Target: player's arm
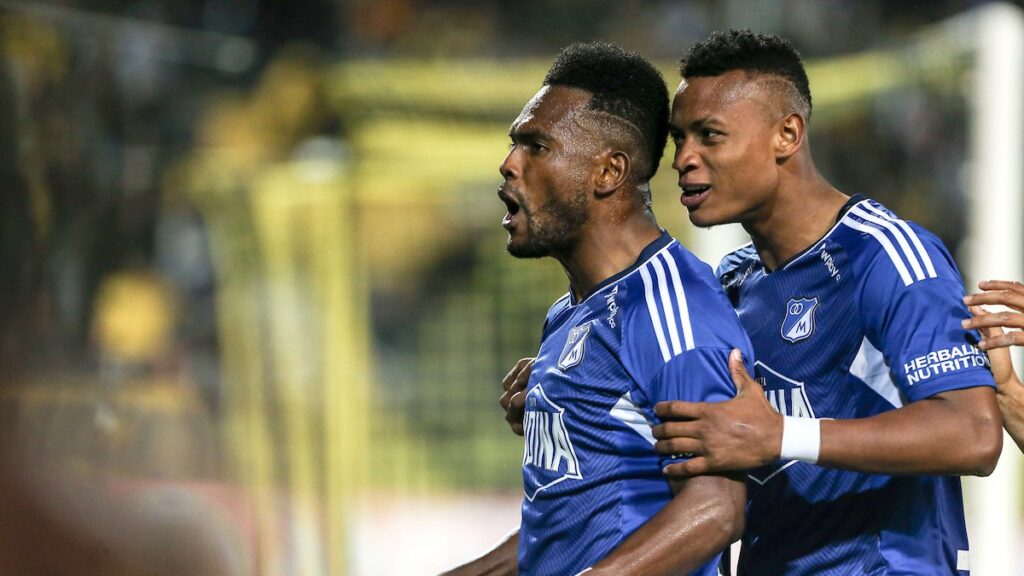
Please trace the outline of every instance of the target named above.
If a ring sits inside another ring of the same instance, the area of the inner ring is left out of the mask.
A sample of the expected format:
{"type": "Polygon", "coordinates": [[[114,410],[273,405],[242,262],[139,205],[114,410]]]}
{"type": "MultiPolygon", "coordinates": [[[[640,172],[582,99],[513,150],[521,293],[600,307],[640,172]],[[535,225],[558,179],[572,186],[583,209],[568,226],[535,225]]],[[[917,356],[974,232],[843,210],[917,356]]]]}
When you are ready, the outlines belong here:
{"type": "MultiPolygon", "coordinates": [[[[869,418],[815,421],[820,427],[819,465],[871,473],[900,474],[987,475],[994,469],[1001,447],[999,411],[991,388],[981,386],[942,393],[869,418]]],[[[730,366],[738,392],[736,399],[722,403],[665,402],[655,407],[656,414],[665,421],[654,428],[659,454],[693,453],[695,458],[666,467],[666,474],[677,477],[753,468],[781,459],[784,418],[769,405],[759,384],[751,378],[742,364],[730,359],[730,366]]]]}
{"type": "MultiPolygon", "coordinates": [[[[785,419],[770,407],[760,387],[741,365],[730,363],[738,393],[736,399],[716,405],[675,402],[655,406],[656,415],[667,421],[654,429],[659,453],[693,452],[697,457],[669,466],[665,473],[679,477],[752,468],[780,459],[800,459],[831,467],[872,473],[903,474],[988,475],[995,467],[1002,444],[1001,419],[990,377],[982,368],[941,376],[941,384],[934,379],[911,390],[906,383],[902,391],[914,395],[906,406],[866,418],[842,420],[785,419]]],[[[960,334],[959,320],[966,315],[959,296],[954,296],[958,282],[938,279],[912,286],[876,284],[862,307],[872,310],[877,325],[868,328],[876,335],[891,367],[898,369],[918,355],[939,346],[963,345],[968,339],[960,334]]]]}
{"type": "Polygon", "coordinates": [[[983,338],[979,344],[980,348],[988,352],[997,386],[997,399],[1005,428],[1019,448],[1024,452],[1024,387],[1012,364],[1009,347],[1013,345],[1024,345],[1024,332],[1018,331],[1024,328],[1024,284],[1018,282],[996,281],[983,281],[978,284],[984,293],[968,295],[963,299],[975,316],[963,322],[964,329],[980,329],[983,338]],[[981,305],[995,305],[1004,306],[1012,310],[995,313],[988,313],[981,305]],[[1006,328],[1019,329],[1008,333],[1006,328]]]}
{"type": "Polygon", "coordinates": [[[492,549],[479,558],[443,573],[442,576],[516,576],[518,569],[518,546],[519,530],[517,529],[509,534],[492,549]]]}
{"type": "Polygon", "coordinates": [[[742,475],[707,476],[671,481],[675,496],[662,510],[632,534],[609,555],[586,572],[587,576],[667,575],[692,572],[702,566],[741,536],[743,530],[746,489],[742,475]]]}
{"type": "MultiPolygon", "coordinates": [[[[593,567],[593,575],[648,575],[689,573],[706,564],[730,544],[739,538],[743,530],[746,493],[745,479],[742,474],[711,475],[679,480],[669,480],[674,496],[666,506],[633,533],[610,554],[593,567]]],[[[659,370],[639,392],[648,403],[670,398],[719,402],[732,398],[735,394],[728,370],[729,349],[697,347],[674,357],[659,370]]],[[[680,455],[672,455],[660,461],[661,466],[680,460],[680,455]]]]}
{"type": "Polygon", "coordinates": [[[1001,422],[994,392],[991,388],[980,386],[945,392],[869,418],[844,420],[821,420],[821,452],[818,462],[822,466],[843,468],[872,473],[899,474],[969,475],[986,476],[994,470],[1002,447],[1001,422]]]}

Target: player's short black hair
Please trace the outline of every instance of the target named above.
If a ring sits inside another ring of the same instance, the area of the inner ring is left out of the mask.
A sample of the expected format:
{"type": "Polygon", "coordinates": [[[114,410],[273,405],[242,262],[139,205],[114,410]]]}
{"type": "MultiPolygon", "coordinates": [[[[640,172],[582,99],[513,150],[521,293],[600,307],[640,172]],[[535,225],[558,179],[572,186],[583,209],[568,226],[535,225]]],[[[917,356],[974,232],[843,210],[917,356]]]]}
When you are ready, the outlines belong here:
{"type": "Polygon", "coordinates": [[[593,95],[589,107],[621,118],[637,127],[643,137],[649,166],[646,174],[640,175],[648,179],[656,173],[667,140],[668,122],[668,91],[662,75],[643,57],[606,42],[573,43],[559,53],[544,80],[544,85],[573,87],[588,91],[593,95]]]}
{"type": "Polygon", "coordinates": [[[748,29],[713,33],[709,38],[693,45],[686,56],[681,60],[680,71],[683,78],[716,76],[735,70],[740,70],[780,76],[791,84],[800,98],[805,101],[808,117],[812,109],[809,82],[800,55],[788,40],[774,35],[753,33],[748,29]]]}

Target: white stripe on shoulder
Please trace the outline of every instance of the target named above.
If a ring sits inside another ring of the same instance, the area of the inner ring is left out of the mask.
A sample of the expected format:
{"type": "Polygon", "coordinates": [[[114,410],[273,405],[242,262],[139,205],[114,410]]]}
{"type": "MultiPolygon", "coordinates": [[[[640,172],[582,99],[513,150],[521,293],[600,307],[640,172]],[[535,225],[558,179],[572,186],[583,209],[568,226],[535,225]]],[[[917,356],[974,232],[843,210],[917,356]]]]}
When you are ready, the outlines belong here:
{"type": "Polygon", "coordinates": [[[660,320],[660,315],[658,311],[653,292],[653,283],[646,264],[638,268],[643,281],[646,300],[649,312],[664,361],[668,361],[671,357],[660,320]]]}
{"type": "Polygon", "coordinates": [[[654,270],[658,280],[659,288],[659,292],[664,312],[664,319],[667,326],[672,346],[673,357],[682,353],[682,348],[679,337],[679,332],[676,321],[676,316],[669,291],[665,273],[663,266],[659,258],[656,257],[651,259],[651,266],[654,270]]]}
{"type": "Polygon", "coordinates": [[[628,392],[621,396],[608,414],[625,424],[636,432],[653,446],[656,442],[652,430],[652,423],[648,420],[640,409],[632,400],[630,393],[628,392]]]}
{"type": "Polygon", "coordinates": [[[683,282],[682,283],[677,263],[670,253],[664,252],[662,255],[672,281],[679,313],[679,320],[682,326],[685,348],[687,351],[692,350],[695,346],[693,333],[683,282]]]}
{"type": "Polygon", "coordinates": [[[879,217],[865,210],[859,205],[851,209],[850,213],[860,217],[869,222],[879,226],[889,231],[899,244],[904,256],[913,268],[917,280],[923,280],[925,277],[922,268],[916,255],[908,243],[903,233],[890,221],[879,217]]]}
{"type": "Polygon", "coordinates": [[[913,244],[926,268],[929,278],[936,278],[937,274],[930,256],[917,235],[904,220],[892,216],[869,202],[866,202],[861,205],[871,212],[889,221],[893,222],[902,229],[913,244]]]}
{"type": "Polygon", "coordinates": [[[913,281],[907,268],[897,252],[895,248],[883,232],[874,226],[863,223],[851,217],[852,216],[849,212],[842,220],[842,223],[853,229],[869,234],[879,242],[889,256],[901,277],[905,285],[911,285],[913,281]]]}
{"type": "Polygon", "coordinates": [[[870,388],[896,408],[902,407],[904,403],[899,390],[892,378],[882,353],[870,343],[868,339],[864,338],[861,346],[850,368],[850,374],[860,379],[870,388]]]}

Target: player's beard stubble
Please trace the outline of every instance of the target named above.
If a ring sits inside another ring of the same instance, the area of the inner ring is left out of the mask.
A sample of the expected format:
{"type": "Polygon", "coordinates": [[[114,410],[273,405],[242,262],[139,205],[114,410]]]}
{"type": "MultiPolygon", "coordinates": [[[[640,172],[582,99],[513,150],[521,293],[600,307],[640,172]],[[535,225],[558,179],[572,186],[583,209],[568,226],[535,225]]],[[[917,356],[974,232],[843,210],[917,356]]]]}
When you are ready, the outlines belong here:
{"type": "Polygon", "coordinates": [[[565,200],[552,196],[535,209],[522,202],[520,208],[524,213],[526,223],[525,238],[519,242],[510,237],[506,247],[509,254],[517,258],[537,258],[566,254],[572,251],[578,238],[580,227],[588,220],[587,198],[585,193],[580,192],[565,200]]]}

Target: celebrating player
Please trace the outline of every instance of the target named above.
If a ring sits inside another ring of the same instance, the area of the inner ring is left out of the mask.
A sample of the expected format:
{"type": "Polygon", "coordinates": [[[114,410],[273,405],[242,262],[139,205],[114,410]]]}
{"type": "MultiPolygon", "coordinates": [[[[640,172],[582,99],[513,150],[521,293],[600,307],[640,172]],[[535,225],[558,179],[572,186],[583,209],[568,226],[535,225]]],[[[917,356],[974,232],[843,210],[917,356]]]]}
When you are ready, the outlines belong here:
{"type": "MultiPolygon", "coordinates": [[[[976,349],[977,333],[963,332],[959,323],[967,317],[960,275],[939,239],[873,201],[839,192],[815,170],[805,129],[811,115],[811,96],[803,65],[788,41],[748,32],[718,33],[693,47],[681,68],[683,78],[674,100],[670,132],[676,147],[674,163],[688,216],[698,227],[739,221],[754,241],[724,259],[718,274],[758,353],[754,381],[738,363],[730,366],[739,394],[723,403],[667,402],[655,407],[660,418],[677,420],[656,426],[657,448],[663,454],[692,453],[696,457],[667,466],[667,474],[677,478],[749,468],[747,524],[740,561],[741,574],[949,574],[968,569],[969,557],[959,480],[948,475],[991,473],[1001,448],[1000,420],[987,358],[976,349]]],[[[502,402],[511,423],[519,419],[530,361],[521,361],[505,380],[502,402]]]]}
{"type": "Polygon", "coordinates": [[[517,555],[519,574],[597,575],[715,574],[719,553],[742,532],[745,489],[741,474],[666,481],[661,468],[679,457],[661,458],[653,449],[654,403],[668,399],[714,402],[731,398],[735,393],[727,367],[731,349],[752,358],[748,340],[709,268],[658,227],[651,209],[649,180],[655,172],[667,137],[668,95],[660,74],[642,58],[606,44],[574,45],[560,52],[541,88],[510,127],[511,150],[500,168],[504,181],[498,193],[508,210],[502,223],[509,233],[507,249],[516,258],[554,257],[569,276],[570,292],[552,305],[545,322],[540,349],[525,391],[524,497],[520,530],[489,553],[451,574],[515,573],[517,555]]]}
{"type": "Polygon", "coordinates": [[[971,330],[981,330],[983,338],[979,344],[980,348],[987,351],[992,363],[993,374],[997,385],[997,398],[1005,428],[1020,449],[1024,452],[1024,386],[1012,366],[1009,349],[1013,345],[1024,345],[1024,289],[1024,283],[990,280],[979,282],[982,293],[965,296],[964,300],[975,317],[963,321],[963,328],[971,330]],[[981,305],[998,305],[1008,307],[1014,311],[988,313],[981,305]],[[1006,333],[1005,328],[1017,329],[1006,333]]]}
{"type": "Polygon", "coordinates": [[[950,475],[991,473],[1001,448],[1000,420],[987,359],[976,347],[977,334],[962,331],[959,323],[967,317],[960,275],[946,249],[935,236],[869,199],[841,194],[816,171],[806,132],[811,113],[811,97],[803,64],[788,42],[776,37],[734,31],[716,34],[693,47],[681,66],[683,79],[675,95],[670,128],[682,197],[692,223],[703,226],[739,221],[754,241],[725,258],[717,272],[759,356],[753,380],[736,366],[738,398],[718,405],[677,402],[657,406],[659,416],[678,420],[656,428],[661,453],[696,453],[692,460],[669,465],[668,474],[678,477],[749,468],[749,505],[740,563],[742,574],[953,574],[970,566],[959,479],[950,475]]]}

